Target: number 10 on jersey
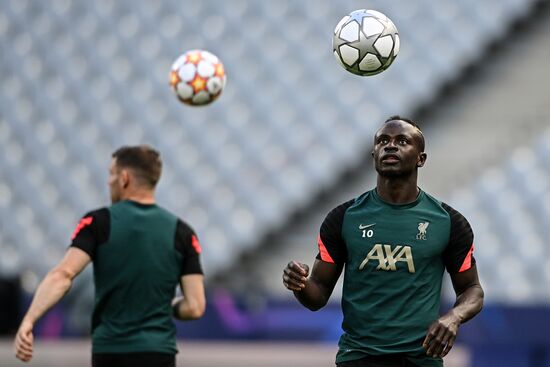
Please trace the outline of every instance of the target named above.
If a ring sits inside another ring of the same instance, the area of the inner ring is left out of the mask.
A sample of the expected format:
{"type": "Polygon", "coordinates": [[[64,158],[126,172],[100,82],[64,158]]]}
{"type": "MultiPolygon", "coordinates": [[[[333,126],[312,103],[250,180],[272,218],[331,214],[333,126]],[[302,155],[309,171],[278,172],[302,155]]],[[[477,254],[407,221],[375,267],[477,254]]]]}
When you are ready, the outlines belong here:
{"type": "Polygon", "coordinates": [[[371,238],[373,235],[373,230],[371,229],[363,229],[362,232],[362,237],[365,238],[371,238]]]}

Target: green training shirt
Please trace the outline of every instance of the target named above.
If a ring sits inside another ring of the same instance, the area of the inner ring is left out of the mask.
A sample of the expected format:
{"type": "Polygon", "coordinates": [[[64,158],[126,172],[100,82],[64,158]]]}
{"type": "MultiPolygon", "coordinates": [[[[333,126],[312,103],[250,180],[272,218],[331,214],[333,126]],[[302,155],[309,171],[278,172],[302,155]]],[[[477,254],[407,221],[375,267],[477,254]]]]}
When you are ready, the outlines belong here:
{"type": "Polygon", "coordinates": [[[92,320],[92,353],[121,353],[144,352],[176,353],[175,327],[172,320],[171,302],[182,275],[202,273],[199,257],[201,250],[197,237],[190,227],[171,213],[155,204],[147,205],[125,200],[104,208],[90,212],[83,217],[74,232],[71,246],[79,248],[89,254],[94,263],[95,302],[92,320]]]}
{"type": "Polygon", "coordinates": [[[318,241],[319,253],[317,258],[328,263],[345,264],[342,300],[343,330],[336,359],[336,363],[364,358],[368,355],[378,355],[402,353],[412,362],[422,366],[442,366],[442,359],[427,357],[422,344],[430,324],[438,318],[442,278],[445,268],[450,273],[462,272],[471,268],[475,263],[473,256],[473,233],[467,221],[459,212],[422,191],[414,202],[402,205],[384,202],[374,189],[337,207],[328,214],[321,227],[318,241]]]}

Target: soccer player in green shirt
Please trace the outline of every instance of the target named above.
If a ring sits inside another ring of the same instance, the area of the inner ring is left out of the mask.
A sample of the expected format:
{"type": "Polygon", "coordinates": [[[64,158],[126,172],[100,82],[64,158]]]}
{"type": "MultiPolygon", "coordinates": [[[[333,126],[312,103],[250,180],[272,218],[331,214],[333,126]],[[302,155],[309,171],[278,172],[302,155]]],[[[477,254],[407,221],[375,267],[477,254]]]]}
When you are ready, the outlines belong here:
{"type": "Polygon", "coordinates": [[[459,326],[479,313],[482,307],[484,294],[479,281],[473,251],[473,233],[467,220],[456,210],[419,189],[417,185],[418,168],[423,166],[427,158],[423,133],[413,121],[394,115],[375,134],[373,156],[375,168],[378,174],[376,188],[338,206],[329,213],[322,224],[318,240],[319,252],[310,274],[308,265],[294,261],[289,262],[283,273],[283,283],[305,307],[315,311],[325,306],[343,270],[344,278],[341,304],[344,317],[336,364],[341,367],[416,366],[427,367],[444,365],[442,359],[452,348],[459,326]],[[455,306],[444,315],[439,317],[442,278],[445,268],[449,274],[457,296],[455,306]]]}
{"type": "Polygon", "coordinates": [[[174,367],[176,350],[175,328],[171,316],[181,320],[197,319],[203,315],[205,307],[204,280],[199,256],[201,249],[197,236],[189,226],[175,215],[157,205],[155,199],[155,188],[161,174],[162,163],[158,152],[149,146],[121,147],[113,153],[109,173],[109,183],[112,205],[88,213],[81,219],[72,236],[72,243],[62,261],[49,272],[39,286],[28,311],[22,321],[15,339],[16,356],[27,363],[33,356],[33,327],[38,320],[68,292],[74,278],[92,261],[94,266],[95,304],[92,319],[92,367],[154,366],[159,367],[174,367]],[[174,298],[176,288],[179,283],[184,297],[174,298]]]}

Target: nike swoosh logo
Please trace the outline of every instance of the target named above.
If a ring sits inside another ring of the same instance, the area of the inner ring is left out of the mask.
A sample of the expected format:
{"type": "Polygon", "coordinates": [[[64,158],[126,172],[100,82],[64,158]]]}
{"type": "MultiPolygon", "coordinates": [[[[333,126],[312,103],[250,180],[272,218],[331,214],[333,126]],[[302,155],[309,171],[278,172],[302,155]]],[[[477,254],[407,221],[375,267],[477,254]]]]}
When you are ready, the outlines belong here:
{"type": "Polygon", "coordinates": [[[362,230],[376,225],[376,223],[371,224],[365,225],[360,224],[359,227],[360,230],[362,230]]]}

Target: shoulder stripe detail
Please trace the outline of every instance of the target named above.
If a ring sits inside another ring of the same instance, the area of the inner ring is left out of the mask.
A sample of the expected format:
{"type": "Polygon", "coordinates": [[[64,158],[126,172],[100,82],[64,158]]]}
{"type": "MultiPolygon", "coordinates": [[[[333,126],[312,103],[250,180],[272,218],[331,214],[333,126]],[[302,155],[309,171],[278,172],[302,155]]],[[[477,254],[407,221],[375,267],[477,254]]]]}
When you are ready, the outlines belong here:
{"type": "Polygon", "coordinates": [[[71,237],[71,240],[74,240],[80,231],[84,228],[92,223],[93,219],[93,217],[91,216],[87,216],[89,217],[82,218],[76,227],[71,237]]]}
{"type": "Polygon", "coordinates": [[[335,263],[335,262],[327,250],[326,247],[323,242],[320,235],[318,237],[318,242],[319,252],[322,260],[329,263],[335,263]]]}
{"type": "Polygon", "coordinates": [[[466,256],[462,265],[459,270],[459,273],[470,269],[472,265],[472,254],[474,250],[474,243],[472,243],[472,245],[469,251],[466,256]]]}
{"type": "Polygon", "coordinates": [[[203,251],[202,250],[200,243],[198,239],[195,235],[192,235],[191,242],[192,245],[197,254],[199,254],[203,251]]]}

